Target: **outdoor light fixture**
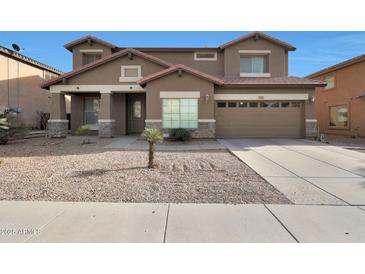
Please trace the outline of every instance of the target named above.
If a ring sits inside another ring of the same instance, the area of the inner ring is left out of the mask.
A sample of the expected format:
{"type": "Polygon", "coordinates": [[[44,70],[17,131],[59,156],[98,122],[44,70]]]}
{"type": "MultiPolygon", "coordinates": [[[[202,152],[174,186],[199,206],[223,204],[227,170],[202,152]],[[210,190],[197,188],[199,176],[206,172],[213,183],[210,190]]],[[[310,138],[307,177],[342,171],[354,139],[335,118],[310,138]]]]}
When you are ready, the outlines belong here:
{"type": "Polygon", "coordinates": [[[315,101],[315,96],[310,96],[310,102],[314,103],[315,101]]]}
{"type": "Polygon", "coordinates": [[[209,94],[206,94],[205,97],[205,103],[208,103],[209,101],[209,94]]]}

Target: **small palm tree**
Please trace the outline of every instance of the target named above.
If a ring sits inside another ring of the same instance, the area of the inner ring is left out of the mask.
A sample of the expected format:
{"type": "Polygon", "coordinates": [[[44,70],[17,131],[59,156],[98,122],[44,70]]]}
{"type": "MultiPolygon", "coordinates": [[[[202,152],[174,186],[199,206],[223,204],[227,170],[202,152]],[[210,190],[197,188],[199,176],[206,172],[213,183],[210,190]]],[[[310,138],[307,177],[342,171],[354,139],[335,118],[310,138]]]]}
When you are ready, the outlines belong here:
{"type": "Polygon", "coordinates": [[[155,145],[157,142],[161,142],[163,139],[163,135],[162,131],[156,128],[146,128],[143,133],[144,138],[148,141],[149,145],[149,159],[148,168],[154,168],[156,167],[154,163],[154,157],[155,145]]]}

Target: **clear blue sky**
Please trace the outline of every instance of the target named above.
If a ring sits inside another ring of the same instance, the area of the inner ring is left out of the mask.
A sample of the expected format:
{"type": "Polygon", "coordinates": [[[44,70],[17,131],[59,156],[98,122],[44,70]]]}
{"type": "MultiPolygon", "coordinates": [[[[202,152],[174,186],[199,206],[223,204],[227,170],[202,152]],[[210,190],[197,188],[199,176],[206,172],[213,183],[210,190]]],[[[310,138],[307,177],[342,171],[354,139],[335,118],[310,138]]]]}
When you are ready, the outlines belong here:
{"type": "MultiPolygon", "coordinates": [[[[0,45],[11,48],[12,42],[21,45],[25,50],[21,53],[39,61],[55,67],[66,72],[71,70],[72,62],[71,53],[64,49],[63,45],[84,35],[91,34],[122,47],[217,47],[217,46],[247,33],[248,32],[0,32],[0,45]]],[[[365,32],[264,32],[295,46],[297,50],[289,53],[289,75],[296,76],[304,76],[321,69],[335,64],[358,55],[365,54],[365,32]]]]}

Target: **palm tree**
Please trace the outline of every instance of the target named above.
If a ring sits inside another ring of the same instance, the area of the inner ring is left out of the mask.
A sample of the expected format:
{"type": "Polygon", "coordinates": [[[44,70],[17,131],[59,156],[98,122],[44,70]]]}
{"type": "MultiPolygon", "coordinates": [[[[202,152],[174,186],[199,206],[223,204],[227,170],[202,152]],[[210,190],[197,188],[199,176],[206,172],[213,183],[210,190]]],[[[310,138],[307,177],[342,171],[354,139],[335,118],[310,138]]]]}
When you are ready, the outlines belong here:
{"type": "Polygon", "coordinates": [[[148,168],[154,168],[156,167],[154,163],[154,157],[155,145],[157,142],[161,142],[163,139],[163,135],[162,131],[156,128],[146,128],[143,133],[144,138],[148,141],[149,145],[149,159],[148,168]]]}

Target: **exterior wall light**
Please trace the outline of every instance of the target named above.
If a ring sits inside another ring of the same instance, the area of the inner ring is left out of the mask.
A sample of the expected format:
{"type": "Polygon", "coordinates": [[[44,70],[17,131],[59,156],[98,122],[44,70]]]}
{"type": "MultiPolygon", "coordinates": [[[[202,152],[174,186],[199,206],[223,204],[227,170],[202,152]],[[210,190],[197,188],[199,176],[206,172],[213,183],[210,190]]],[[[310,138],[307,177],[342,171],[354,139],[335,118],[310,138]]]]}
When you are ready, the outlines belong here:
{"type": "Polygon", "coordinates": [[[205,103],[208,103],[209,101],[209,96],[210,98],[209,94],[206,94],[204,98],[205,99],[205,103]]]}

